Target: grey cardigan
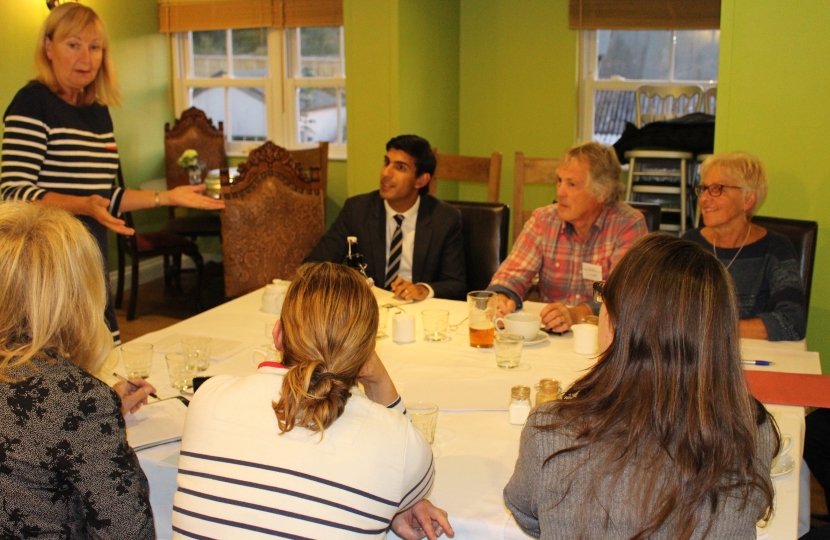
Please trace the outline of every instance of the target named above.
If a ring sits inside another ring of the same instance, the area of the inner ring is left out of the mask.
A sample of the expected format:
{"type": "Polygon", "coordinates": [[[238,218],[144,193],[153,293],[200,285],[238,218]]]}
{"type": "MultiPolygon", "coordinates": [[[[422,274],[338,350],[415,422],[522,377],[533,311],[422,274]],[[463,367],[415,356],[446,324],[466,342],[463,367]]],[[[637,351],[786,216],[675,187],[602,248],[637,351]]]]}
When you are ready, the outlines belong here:
{"type": "MultiPolygon", "coordinates": [[[[554,402],[531,414],[522,432],[519,455],[513,475],[504,490],[504,500],[520,528],[533,537],[547,539],[569,539],[578,537],[580,509],[590,500],[589,493],[590,483],[598,472],[597,463],[592,461],[590,447],[560,456],[543,465],[544,460],[554,452],[572,445],[575,441],[565,430],[541,431],[536,426],[547,424],[558,418],[554,402]],[[569,482],[571,490],[566,493],[569,482]]],[[[635,531],[631,520],[633,507],[627,493],[632,490],[632,474],[639,465],[631,463],[626,466],[619,482],[615,486],[610,482],[602,483],[599,497],[603,504],[587,509],[584,539],[629,539],[635,531]]],[[[757,492],[745,505],[736,497],[722,498],[707,539],[741,539],[754,540],[756,536],[755,522],[762,518],[765,511],[757,492]]],[[[767,421],[761,428],[758,455],[762,466],[768,471],[773,453],[774,437],[772,425],[767,421]]],[[[650,538],[668,540],[673,537],[663,528],[650,538]]],[[[702,524],[695,531],[692,538],[701,539],[706,527],[702,524]]]]}

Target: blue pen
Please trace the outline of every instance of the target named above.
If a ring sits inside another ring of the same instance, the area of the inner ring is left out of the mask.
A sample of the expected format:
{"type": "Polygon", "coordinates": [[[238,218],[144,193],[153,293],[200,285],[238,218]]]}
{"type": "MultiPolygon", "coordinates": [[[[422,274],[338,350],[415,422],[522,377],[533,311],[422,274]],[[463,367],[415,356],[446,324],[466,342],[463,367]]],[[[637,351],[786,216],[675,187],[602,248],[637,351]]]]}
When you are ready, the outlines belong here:
{"type": "Polygon", "coordinates": [[[759,360],[744,360],[740,362],[745,365],[767,366],[771,366],[775,363],[771,361],[759,360]]]}

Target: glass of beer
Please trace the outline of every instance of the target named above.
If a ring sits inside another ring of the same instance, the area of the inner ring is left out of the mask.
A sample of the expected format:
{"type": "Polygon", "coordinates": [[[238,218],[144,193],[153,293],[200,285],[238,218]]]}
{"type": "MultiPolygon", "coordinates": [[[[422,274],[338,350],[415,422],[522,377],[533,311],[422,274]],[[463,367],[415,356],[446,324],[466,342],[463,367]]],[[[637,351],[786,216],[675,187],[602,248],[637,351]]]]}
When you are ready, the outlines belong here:
{"type": "Polygon", "coordinates": [[[497,296],[495,292],[487,291],[473,291],[467,294],[469,314],[470,346],[480,348],[493,348],[495,326],[494,321],[496,315],[497,303],[497,296]]]}

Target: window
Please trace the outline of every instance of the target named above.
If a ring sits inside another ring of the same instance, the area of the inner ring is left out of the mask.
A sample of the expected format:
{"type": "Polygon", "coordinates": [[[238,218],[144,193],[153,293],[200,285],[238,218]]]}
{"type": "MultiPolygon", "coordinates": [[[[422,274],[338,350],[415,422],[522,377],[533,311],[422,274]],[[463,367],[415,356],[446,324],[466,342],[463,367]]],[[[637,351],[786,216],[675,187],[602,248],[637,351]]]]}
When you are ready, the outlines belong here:
{"type": "Polygon", "coordinates": [[[640,31],[618,30],[582,31],[582,47],[583,77],[580,94],[580,139],[613,144],[623,132],[626,122],[634,123],[636,114],[634,92],[640,84],[699,84],[704,90],[717,84],[719,44],[719,30],[662,30],[640,31]]]}
{"type": "Polygon", "coordinates": [[[267,139],[290,149],[313,146],[322,141],[329,141],[331,157],[346,157],[346,127],[345,67],[342,26],[281,29],[265,28],[195,31],[176,34],[174,59],[177,76],[175,83],[176,107],[177,115],[190,106],[197,106],[216,122],[223,121],[229,154],[243,154],[267,139]]]}

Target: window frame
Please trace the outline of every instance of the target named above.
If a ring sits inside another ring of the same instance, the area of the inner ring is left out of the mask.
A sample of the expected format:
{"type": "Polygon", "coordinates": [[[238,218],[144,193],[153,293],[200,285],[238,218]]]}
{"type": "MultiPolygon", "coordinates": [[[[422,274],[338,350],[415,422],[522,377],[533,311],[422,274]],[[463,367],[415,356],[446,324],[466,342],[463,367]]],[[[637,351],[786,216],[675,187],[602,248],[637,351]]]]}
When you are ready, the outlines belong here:
{"type": "MultiPolygon", "coordinates": [[[[659,86],[673,86],[679,84],[698,84],[705,92],[708,88],[717,87],[718,80],[680,80],[644,79],[620,80],[611,79],[597,80],[598,63],[597,54],[598,30],[580,30],[580,74],[578,106],[579,107],[578,136],[580,142],[593,141],[595,92],[603,90],[622,91],[634,91],[640,86],[645,84],[659,86]]],[[[669,72],[673,78],[675,70],[676,29],[672,29],[669,72]]]]}
{"type": "MultiPolygon", "coordinates": [[[[297,133],[297,118],[296,89],[303,87],[332,87],[345,89],[345,73],[339,78],[309,78],[291,77],[288,72],[290,63],[286,56],[286,41],[294,29],[267,28],[268,76],[256,78],[235,78],[229,75],[219,78],[194,77],[191,64],[192,38],[191,32],[170,33],[171,54],[173,73],[173,90],[174,110],[177,118],[190,106],[189,93],[191,88],[246,88],[255,87],[264,89],[266,117],[266,139],[290,150],[316,147],[317,143],[299,143],[297,133]]],[[[243,157],[263,143],[258,141],[230,141],[230,130],[226,129],[226,149],[229,157],[243,157]]],[[[347,143],[329,143],[329,159],[347,159],[347,143]]],[[[345,62],[342,26],[339,39],[341,59],[345,62]]],[[[230,119],[230,111],[226,100],[225,118],[230,119]]]]}

